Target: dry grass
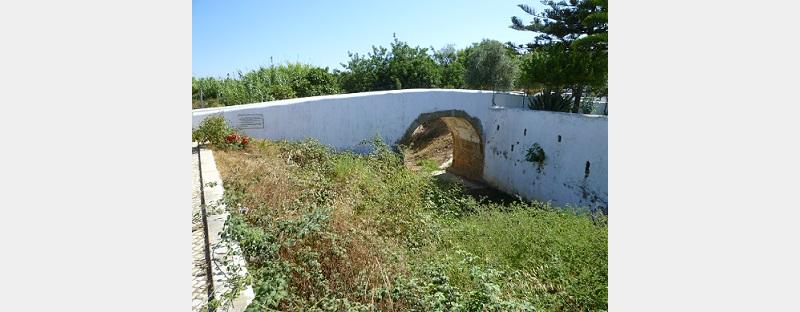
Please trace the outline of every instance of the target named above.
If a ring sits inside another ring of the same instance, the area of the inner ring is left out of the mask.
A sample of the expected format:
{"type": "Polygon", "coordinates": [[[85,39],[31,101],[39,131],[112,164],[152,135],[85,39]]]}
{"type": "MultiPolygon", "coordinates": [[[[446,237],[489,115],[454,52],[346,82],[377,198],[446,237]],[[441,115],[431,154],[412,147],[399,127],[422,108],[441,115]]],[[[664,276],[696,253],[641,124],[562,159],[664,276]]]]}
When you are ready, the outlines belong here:
{"type": "MultiPolygon", "coordinates": [[[[333,153],[318,144],[254,141],[245,150],[215,150],[215,157],[228,195],[237,198],[228,205],[243,235],[237,237],[248,260],[248,269],[254,276],[255,304],[282,311],[341,310],[420,311],[449,310],[454,307],[478,311],[557,310],[607,310],[607,227],[585,216],[553,210],[543,203],[482,203],[466,195],[462,188],[436,184],[430,175],[405,169],[403,161],[386,149],[369,155],[333,153]]],[[[442,150],[443,137],[451,137],[446,128],[432,127],[418,133],[416,156],[442,150]]]]}
{"type": "Polygon", "coordinates": [[[252,145],[245,151],[235,151],[215,150],[215,157],[222,178],[226,181],[254,181],[245,188],[248,195],[242,202],[243,206],[250,209],[247,215],[249,220],[256,220],[268,213],[271,216],[290,219],[297,216],[285,204],[298,197],[302,190],[300,186],[293,182],[290,168],[280,158],[276,157],[278,153],[274,149],[254,147],[252,145]]]}
{"type": "MultiPolygon", "coordinates": [[[[377,234],[378,226],[373,219],[355,212],[357,203],[369,195],[369,191],[360,190],[355,176],[345,176],[334,179],[331,217],[328,230],[333,234],[314,235],[289,248],[282,248],[279,252],[281,259],[290,262],[297,262],[298,255],[311,251],[320,253],[319,258],[320,271],[330,283],[326,286],[331,290],[345,295],[349,300],[373,305],[385,311],[402,311],[402,303],[392,301],[390,297],[376,300],[373,290],[378,288],[391,289],[395,276],[406,274],[404,250],[396,240],[377,234]],[[354,285],[363,291],[354,292],[354,285]]],[[[300,167],[291,158],[298,157],[281,149],[279,145],[260,142],[240,151],[215,150],[215,156],[220,173],[224,181],[249,181],[244,188],[246,195],[241,202],[243,207],[247,207],[245,218],[250,224],[259,224],[266,220],[297,220],[306,211],[299,211],[292,203],[302,196],[305,189],[303,183],[297,179],[300,167]]],[[[318,289],[318,280],[314,277],[294,272],[291,283],[298,295],[312,297],[318,289]]],[[[302,310],[302,307],[283,306],[287,310],[302,310]]]]}

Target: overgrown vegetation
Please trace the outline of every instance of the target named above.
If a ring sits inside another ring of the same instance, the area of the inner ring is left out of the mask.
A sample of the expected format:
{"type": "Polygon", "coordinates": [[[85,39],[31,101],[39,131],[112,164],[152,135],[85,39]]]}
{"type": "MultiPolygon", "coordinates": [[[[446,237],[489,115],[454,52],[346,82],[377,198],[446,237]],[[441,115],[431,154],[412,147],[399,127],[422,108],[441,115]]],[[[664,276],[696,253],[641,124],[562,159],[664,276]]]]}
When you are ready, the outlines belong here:
{"type": "Polygon", "coordinates": [[[528,108],[536,110],[542,110],[560,112],[570,112],[572,102],[570,97],[562,95],[559,92],[546,91],[529,98],[528,108]]]}
{"type": "Polygon", "coordinates": [[[496,204],[468,196],[460,184],[437,181],[427,173],[410,171],[403,164],[402,158],[379,140],[364,142],[372,147],[372,152],[365,155],[334,151],[314,141],[255,141],[242,150],[218,149],[215,153],[226,191],[223,200],[232,214],[226,225],[225,236],[238,241],[247,260],[250,279],[257,296],[248,310],[315,311],[463,311],[607,310],[607,229],[605,223],[580,212],[553,209],[546,204],[517,202],[509,205],[496,204]]]}
{"type": "Polygon", "coordinates": [[[537,172],[541,172],[543,168],[545,159],[546,159],[546,155],[542,147],[538,143],[534,143],[526,152],[526,155],[525,159],[529,162],[536,164],[537,168],[537,172]]]}
{"type": "Polygon", "coordinates": [[[250,140],[247,136],[239,134],[238,131],[228,126],[223,116],[212,116],[203,120],[197,128],[192,130],[192,141],[202,144],[209,144],[218,149],[240,149],[244,148],[248,145],[250,140]]]}
{"type": "Polygon", "coordinates": [[[575,112],[591,112],[592,104],[582,100],[584,96],[599,97],[607,96],[607,3],[603,0],[577,0],[568,2],[542,1],[548,8],[538,13],[526,5],[519,5],[524,11],[535,16],[530,25],[524,25],[521,19],[513,16],[511,28],[537,32],[534,42],[524,45],[517,45],[485,39],[463,49],[448,45],[438,50],[411,45],[395,37],[388,47],[372,45],[372,51],[364,55],[348,52],[349,59],[338,69],[331,69],[291,63],[261,68],[246,73],[238,72],[234,77],[218,78],[208,77],[192,78],[192,90],[193,108],[233,105],[329,94],[417,88],[464,88],[499,91],[521,90],[531,95],[543,94],[549,101],[557,96],[572,101],[569,108],[556,107],[548,110],[575,112]]]}
{"type": "Polygon", "coordinates": [[[290,63],[276,66],[264,67],[246,73],[238,72],[236,76],[219,79],[211,77],[192,78],[192,90],[193,108],[235,105],[285,99],[338,93],[340,91],[336,76],[327,69],[296,63],[290,63]]]}

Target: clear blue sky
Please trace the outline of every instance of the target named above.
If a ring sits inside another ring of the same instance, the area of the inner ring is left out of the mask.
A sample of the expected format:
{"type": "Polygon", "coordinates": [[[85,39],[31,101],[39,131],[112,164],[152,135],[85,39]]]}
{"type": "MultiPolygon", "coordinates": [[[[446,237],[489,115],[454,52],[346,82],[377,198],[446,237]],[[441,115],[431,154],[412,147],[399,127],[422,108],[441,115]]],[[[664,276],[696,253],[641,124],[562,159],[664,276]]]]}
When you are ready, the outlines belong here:
{"type": "Polygon", "coordinates": [[[509,28],[511,16],[520,16],[528,23],[532,18],[515,5],[525,3],[538,8],[542,7],[538,1],[509,0],[463,1],[414,0],[398,1],[306,1],[192,1],[192,76],[211,76],[220,77],[238,70],[246,71],[269,65],[271,56],[275,64],[289,62],[299,62],[336,68],[348,60],[347,52],[370,53],[372,45],[389,46],[394,32],[400,40],[415,46],[440,48],[448,44],[463,48],[484,38],[523,43],[532,41],[534,33],[517,31],[509,28]]]}

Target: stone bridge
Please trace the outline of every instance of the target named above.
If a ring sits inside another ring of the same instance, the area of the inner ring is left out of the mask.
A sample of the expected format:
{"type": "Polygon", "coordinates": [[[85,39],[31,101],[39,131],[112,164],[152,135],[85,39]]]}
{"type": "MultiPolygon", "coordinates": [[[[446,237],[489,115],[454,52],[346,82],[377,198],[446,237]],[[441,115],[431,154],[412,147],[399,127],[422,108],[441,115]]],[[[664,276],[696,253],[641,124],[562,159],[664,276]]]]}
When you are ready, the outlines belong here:
{"type": "Polygon", "coordinates": [[[527,110],[525,95],[505,93],[495,94],[496,107],[492,107],[492,92],[471,90],[411,89],[310,97],[217,108],[192,110],[192,122],[194,128],[206,117],[221,113],[231,125],[238,128],[245,134],[256,138],[298,140],[312,138],[340,150],[346,149],[364,153],[367,147],[359,143],[378,135],[387,143],[395,145],[405,143],[419,125],[441,117],[453,136],[453,162],[449,171],[469,179],[480,181],[498,189],[526,198],[552,202],[557,206],[573,205],[607,210],[607,116],[587,115],[527,110]],[[545,152],[544,162],[531,162],[526,159],[527,152],[536,143],[545,152]]]}

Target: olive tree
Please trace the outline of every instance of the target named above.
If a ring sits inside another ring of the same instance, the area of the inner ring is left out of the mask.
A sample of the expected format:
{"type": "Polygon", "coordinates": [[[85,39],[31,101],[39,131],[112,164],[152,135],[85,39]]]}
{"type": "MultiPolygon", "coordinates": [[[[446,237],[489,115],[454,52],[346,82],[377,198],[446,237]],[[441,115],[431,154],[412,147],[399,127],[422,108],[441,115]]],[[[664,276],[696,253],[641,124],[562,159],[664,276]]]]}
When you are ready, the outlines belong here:
{"type": "MultiPolygon", "coordinates": [[[[505,91],[513,89],[515,77],[517,76],[518,66],[515,59],[507,47],[502,43],[498,41],[485,39],[473,47],[468,53],[466,62],[465,81],[466,85],[470,88],[476,89],[498,91],[505,91]]],[[[491,104],[496,105],[494,101],[494,93],[491,104]]]]}

